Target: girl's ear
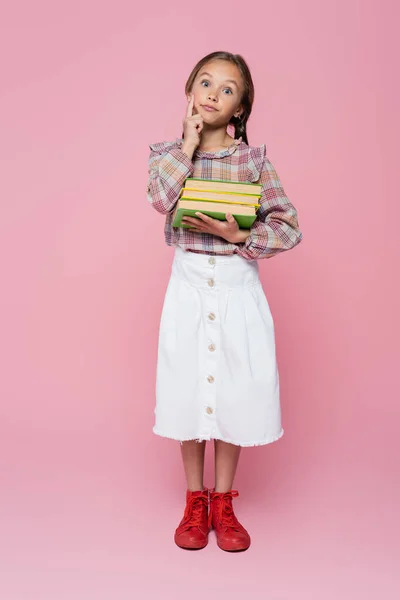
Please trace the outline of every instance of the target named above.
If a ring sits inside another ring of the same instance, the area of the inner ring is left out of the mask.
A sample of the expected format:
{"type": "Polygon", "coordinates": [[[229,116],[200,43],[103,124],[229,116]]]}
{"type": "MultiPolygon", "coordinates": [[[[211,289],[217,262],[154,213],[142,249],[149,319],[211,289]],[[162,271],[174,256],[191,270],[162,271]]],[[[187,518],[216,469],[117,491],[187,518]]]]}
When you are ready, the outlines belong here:
{"type": "Polygon", "coordinates": [[[236,112],[234,116],[237,118],[240,118],[244,111],[242,108],[243,107],[239,107],[236,112]]]}

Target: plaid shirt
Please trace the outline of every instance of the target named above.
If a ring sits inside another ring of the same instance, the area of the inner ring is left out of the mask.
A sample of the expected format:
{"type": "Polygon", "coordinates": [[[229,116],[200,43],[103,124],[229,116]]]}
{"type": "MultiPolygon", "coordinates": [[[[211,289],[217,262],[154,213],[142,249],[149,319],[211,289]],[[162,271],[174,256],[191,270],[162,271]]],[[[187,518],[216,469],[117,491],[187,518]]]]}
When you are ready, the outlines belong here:
{"type": "Polygon", "coordinates": [[[248,260],[268,258],[294,247],[302,240],[302,234],[299,228],[297,212],[286,196],[279,178],[273,166],[267,157],[265,144],[257,147],[249,146],[240,137],[228,148],[215,152],[196,150],[192,160],[181,150],[183,139],[179,138],[172,142],[150,143],[149,170],[147,193],[148,200],[159,213],[166,215],[166,219],[164,231],[166,244],[170,246],[179,246],[183,249],[205,254],[239,254],[248,260]],[[186,177],[228,180],[242,182],[262,183],[262,194],[256,220],[251,227],[249,235],[244,243],[231,243],[218,236],[206,233],[193,232],[183,228],[172,228],[172,213],[186,177]]]}

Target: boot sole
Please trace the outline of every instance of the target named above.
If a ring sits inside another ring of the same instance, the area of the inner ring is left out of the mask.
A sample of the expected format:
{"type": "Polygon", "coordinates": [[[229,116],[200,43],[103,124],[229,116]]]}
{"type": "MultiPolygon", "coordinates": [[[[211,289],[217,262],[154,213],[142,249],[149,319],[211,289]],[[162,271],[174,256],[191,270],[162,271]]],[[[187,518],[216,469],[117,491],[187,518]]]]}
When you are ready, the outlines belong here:
{"type": "Polygon", "coordinates": [[[207,543],[199,546],[187,546],[179,544],[175,541],[175,543],[179,548],[187,550],[199,550],[205,548],[208,544],[208,540],[207,543]]]}
{"type": "Polygon", "coordinates": [[[229,548],[225,548],[217,543],[217,546],[222,550],[227,552],[231,552],[235,553],[239,552],[243,552],[249,549],[250,546],[248,546],[244,548],[232,548],[234,549],[229,548]]]}

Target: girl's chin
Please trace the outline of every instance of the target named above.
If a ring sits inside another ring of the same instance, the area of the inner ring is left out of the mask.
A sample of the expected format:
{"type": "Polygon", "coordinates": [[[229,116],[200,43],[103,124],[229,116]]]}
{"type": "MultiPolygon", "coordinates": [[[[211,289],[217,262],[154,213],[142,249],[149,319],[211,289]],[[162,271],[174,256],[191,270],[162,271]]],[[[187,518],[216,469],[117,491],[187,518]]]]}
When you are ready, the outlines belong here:
{"type": "Polygon", "coordinates": [[[218,118],[218,113],[213,111],[207,111],[201,108],[200,109],[200,114],[203,119],[203,120],[213,122],[218,118]]]}

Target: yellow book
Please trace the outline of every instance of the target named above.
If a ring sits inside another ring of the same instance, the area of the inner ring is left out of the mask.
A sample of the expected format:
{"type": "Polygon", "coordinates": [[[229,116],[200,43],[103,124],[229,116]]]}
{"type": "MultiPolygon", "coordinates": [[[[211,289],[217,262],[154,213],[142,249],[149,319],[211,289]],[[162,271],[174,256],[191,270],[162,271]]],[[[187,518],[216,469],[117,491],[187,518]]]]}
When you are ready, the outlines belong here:
{"type": "Polygon", "coordinates": [[[250,206],[259,206],[259,195],[246,195],[233,193],[213,192],[209,192],[197,190],[191,190],[186,188],[182,188],[180,193],[179,198],[187,200],[199,200],[206,201],[223,202],[235,204],[240,204],[250,206]]]}
{"type": "Polygon", "coordinates": [[[262,185],[257,183],[247,182],[236,182],[228,180],[193,178],[186,178],[183,187],[188,190],[211,191],[214,193],[218,192],[227,193],[233,193],[246,195],[252,195],[261,196],[262,192],[262,185]]]}

